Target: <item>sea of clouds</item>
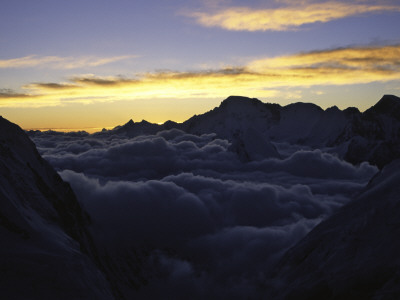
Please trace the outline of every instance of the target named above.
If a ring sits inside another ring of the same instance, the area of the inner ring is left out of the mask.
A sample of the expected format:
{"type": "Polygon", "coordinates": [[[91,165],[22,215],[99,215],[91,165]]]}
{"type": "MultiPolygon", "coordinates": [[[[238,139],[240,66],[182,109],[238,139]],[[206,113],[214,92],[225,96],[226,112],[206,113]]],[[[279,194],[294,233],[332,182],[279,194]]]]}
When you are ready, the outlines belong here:
{"type": "Polygon", "coordinates": [[[110,261],[108,267],[114,269],[114,279],[121,281],[118,288],[127,294],[148,297],[155,297],[167,294],[171,297],[224,297],[237,298],[262,296],[266,288],[266,275],[285,251],[294,245],[314,227],[359,193],[378,170],[367,163],[354,166],[329,153],[318,150],[303,150],[295,145],[299,149],[279,158],[266,157],[257,161],[243,162],[227,140],[221,139],[214,134],[192,135],[175,129],[154,134],[129,138],[123,135],[103,134],[96,135],[52,133],[38,133],[31,136],[43,157],[53,165],[65,181],[70,183],[80,202],[93,220],[90,229],[102,257],[110,261]]]}

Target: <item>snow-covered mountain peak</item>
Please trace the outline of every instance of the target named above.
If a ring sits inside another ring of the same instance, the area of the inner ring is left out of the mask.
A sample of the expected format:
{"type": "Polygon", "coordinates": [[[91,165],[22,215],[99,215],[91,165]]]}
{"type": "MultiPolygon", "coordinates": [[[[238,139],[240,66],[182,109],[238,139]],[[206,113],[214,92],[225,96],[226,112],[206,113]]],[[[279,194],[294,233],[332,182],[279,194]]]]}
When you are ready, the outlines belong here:
{"type": "Polygon", "coordinates": [[[300,110],[307,111],[324,111],[318,105],[311,103],[299,102],[295,102],[297,103],[292,103],[285,106],[284,107],[285,110],[302,111],[300,110]]]}
{"type": "Polygon", "coordinates": [[[130,126],[134,124],[135,122],[131,119],[123,126],[130,126]]]}
{"type": "Polygon", "coordinates": [[[343,110],[343,111],[346,115],[351,116],[359,115],[360,113],[359,109],[355,107],[349,107],[343,110]]]}
{"type": "Polygon", "coordinates": [[[396,106],[400,105],[400,98],[394,95],[386,94],[378,101],[378,103],[373,106],[376,107],[382,107],[386,105],[396,105],[396,106]]]}
{"type": "Polygon", "coordinates": [[[122,129],[127,130],[130,128],[133,128],[131,127],[135,126],[136,123],[135,123],[131,118],[128,122],[123,125],[115,127],[114,130],[122,129]]]}
{"type": "Polygon", "coordinates": [[[162,125],[166,128],[165,129],[169,130],[170,129],[177,128],[179,127],[179,123],[169,120],[167,121],[162,125]]]}
{"type": "Polygon", "coordinates": [[[396,96],[392,95],[384,95],[376,104],[369,109],[365,111],[366,116],[367,115],[374,114],[381,114],[390,116],[395,118],[400,121],[400,98],[396,96]]]}
{"type": "Polygon", "coordinates": [[[220,106],[211,111],[212,112],[218,113],[220,118],[225,118],[231,116],[242,118],[250,116],[257,118],[260,116],[262,116],[271,118],[273,113],[281,108],[281,106],[277,104],[264,103],[258,99],[239,96],[231,96],[221,102],[220,106]]]}
{"type": "Polygon", "coordinates": [[[258,99],[254,98],[250,98],[242,96],[229,96],[229,97],[221,102],[220,108],[232,108],[230,109],[237,107],[245,107],[251,105],[257,105],[264,104],[258,99]]]}
{"type": "Polygon", "coordinates": [[[325,112],[337,112],[341,110],[335,105],[331,107],[330,107],[325,110],[325,112]]]}

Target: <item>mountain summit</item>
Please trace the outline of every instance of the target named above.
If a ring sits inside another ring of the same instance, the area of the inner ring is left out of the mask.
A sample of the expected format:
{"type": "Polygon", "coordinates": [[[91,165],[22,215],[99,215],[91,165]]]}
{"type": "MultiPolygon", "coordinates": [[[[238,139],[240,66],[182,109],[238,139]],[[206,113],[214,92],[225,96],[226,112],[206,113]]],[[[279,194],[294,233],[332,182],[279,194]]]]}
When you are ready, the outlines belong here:
{"type": "Polygon", "coordinates": [[[202,115],[195,116],[184,122],[179,128],[189,133],[196,134],[215,133],[219,136],[234,141],[238,133],[242,136],[249,132],[257,133],[262,139],[276,143],[283,143],[298,144],[313,148],[330,147],[335,147],[339,155],[352,163],[357,164],[367,160],[381,168],[386,164],[400,156],[400,98],[390,95],[385,95],[378,103],[363,113],[353,108],[349,108],[342,111],[336,107],[329,108],[325,110],[314,104],[308,103],[294,103],[283,107],[277,104],[264,103],[257,99],[237,96],[231,96],[224,100],[220,106],[202,115]]]}
{"type": "Polygon", "coordinates": [[[400,229],[397,220],[399,212],[399,121],[396,117],[398,98],[386,95],[374,107],[363,113],[351,108],[343,111],[335,106],[324,110],[314,104],[296,103],[286,106],[264,103],[256,99],[233,96],[223,101],[220,106],[180,124],[169,122],[162,125],[130,121],[124,126],[92,135],[32,132],[31,136],[44,156],[72,186],[78,198],[74,195],[69,187],[39,155],[33,145],[18,127],[4,120],[0,121],[0,237],[5,244],[0,257],[1,276],[0,287],[4,297],[52,299],[90,298],[161,299],[167,295],[177,299],[193,298],[316,299],[381,299],[398,298],[399,264],[397,257],[400,248],[396,236],[400,229]],[[29,288],[12,293],[21,285],[29,288]]]}
{"type": "MultiPolygon", "coordinates": [[[[314,149],[328,147],[332,148],[342,158],[354,164],[367,161],[381,168],[392,160],[400,157],[400,98],[393,95],[384,95],[374,106],[362,113],[357,108],[349,108],[341,110],[335,106],[324,110],[315,104],[298,102],[283,106],[277,104],[265,103],[257,99],[240,96],[230,96],[221,102],[219,106],[203,114],[194,116],[182,123],[177,123],[169,121],[163,124],[153,124],[146,121],[136,122],[132,120],[121,126],[117,126],[112,130],[100,132],[94,135],[105,136],[112,134],[125,135],[129,137],[155,134],[164,130],[178,129],[191,134],[199,135],[212,133],[233,143],[235,151],[244,159],[254,157],[261,158],[259,154],[264,153],[278,157],[272,144],[295,144],[314,149]],[[253,155],[242,147],[256,149],[251,145],[242,141],[251,141],[255,135],[266,144],[262,147],[269,150],[253,155]],[[246,137],[249,133],[252,137],[246,137]]],[[[37,133],[31,132],[32,137],[37,133]]]]}
{"type": "Polygon", "coordinates": [[[258,105],[263,105],[264,103],[258,99],[256,98],[250,98],[242,96],[229,96],[229,97],[222,101],[220,105],[220,108],[224,108],[228,107],[233,110],[233,107],[237,107],[237,108],[241,107],[245,107],[249,105],[257,106],[258,105]]]}
{"type": "Polygon", "coordinates": [[[392,95],[384,95],[377,103],[365,112],[365,114],[378,114],[387,115],[395,118],[400,121],[400,98],[396,96],[392,95]]]}

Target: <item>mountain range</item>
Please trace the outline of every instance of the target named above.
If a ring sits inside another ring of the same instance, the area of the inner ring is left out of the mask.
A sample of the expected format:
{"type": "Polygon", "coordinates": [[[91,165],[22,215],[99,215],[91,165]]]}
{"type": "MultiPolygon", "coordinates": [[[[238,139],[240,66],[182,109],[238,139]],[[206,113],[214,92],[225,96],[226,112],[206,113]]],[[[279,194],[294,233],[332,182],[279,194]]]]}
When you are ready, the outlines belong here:
{"type": "MultiPolygon", "coordinates": [[[[98,156],[112,154],[120,157],[136,148],[126,148],[133,145],[143,147],[129,158],[147,154],[150,142],[167,153],[164,160],[173,153],[170,148],[175,145],[196,165],[200,159],[192,143],[210,156],[217,155],[214,164],[219,160],[219,152],[224,146],[229,160],[237,159],[241,169],[222,168],[224,184],[232,184],[239,172],[250,168],[249,174],[261,182],[258,169],[266,165],[271,168],[283,161],[287,166],[297,156],[323,155],[333,168],[341,158],[359,167],[359,172],[374,169],[368,164],[378,166],[379,170],[365,186],[358,182],[353,184],[362,187],[358,193],[349,193],[351,201],[336,209],[311,230],[294,242],[258,275],[256,290],[241,290],[251,298],[282,299],[393,299],[400,297],[400,269],[398,233],[400,229],[398,218],[400,211],[400,98],[386,94],[378,103],[362,113],[356,108],[339,109],[335,107],[324,110],[314,104],[298,103],[282,106],[244,97],[232,96],[223,101],[220,106],[202,115],[194,116],[183,123],[167,122],[161,125],[144,121],[136,123],[131,120],[124,125],[90,135],[86,133],[26,132],[14,124],[0,117],[0,235],[3,245],[0,258],[0,290],[3,298],[10,299],[126,299],[136,296],[136,290],[159,278],[159,274],[151,273],[143,260],[152,258],[152,265],[163,265],[167,256],[156,256],[145,253],[151,248],[131,248],[127,250],[109,244],[113,240],[118,241],[118,228],[110,228],[113,237],[109,240],[97,216],[98,211],[89,209],[93,204],[80,200],[75,194],[82,195],[83,185],[73,185],[74,189],[60,177],[59,173],[72,179],[82,176],[61,168],[56,159],[64,155],[65,160],[83,156],[92,151],[103,170],[111,156],[98,156]],[[67,145],[70,152],[61,151],[51,156],[48,151],[61,145],[52,141],[53,136],[61,136],[63,141],[75,138],[82,142],[67,145]],[[110,144],[108,153],[98,147],[106,141],[110,144]],[[163,144],[161,137],[176,144],[163,144]]],[[[183,173],[175,173],[176,163],[168,165],[166,176],[158,184],[149,172],[134,179],[130,174],[125,176],[115,200],[129,191],[128,180],[132,181],[135,187],[148,182],[155,188],[148,193],[150,199],[157,189],[171,185],[171,180],[182,179],[189,187],[189,175],[199,179],[187,189],[201,190],[208,202],[212,202],[212,185],[207,186],[205,178],[212,178],[222,165],[212,171],[204,171],[202,166],[191,173],[183,164],[183,173]]],[[[202,254],[183,247],[169,254],[170,263],[183,259],[171,273],[174,279],[188,272],[188,261],[202,261],[202,254]]],[[[89,184],[102,189],[103,195],[119,187],[111,169],[108,173],[93,175],[89,184]]],[[[318,183],[324,181],[327,196],[336,171],[332,170],[307,171],[318,183]]],[[[340,199],[352,182],[344,174],[340,193],[334,195],[340,199]]],[[[205,246],[201,240],[211,241],[216,231],[195,240],[191,245],[205,246]]],[[[239,178],[240,184],[233,197],[243,192],[248,180],[239,178]]],[[[286,167],[284,172],[291,172],[299,178],[303,171],[286,167]]],[[[231,200],[227,210],[232,211],[239,202],[231,200]]],[[[351,171],[351,165],[340,162],[340,168],[351,171]]],[[[232,228],[239,224],[250,224],[255,217],[250,217],[250,221],[238,221],[232,228]]],[[[185,290],[189,286],[182,283],[173,288],[185,290]]],[[[197,217],[196,213],[184,206],[183,211],[197,217]]],[[[213,214],[218,215],[220,209],[213,204],[213,214]]],[[[82,174],[91,174],[92,166],[84,170],[82,174]]],[[[184,230],[184,226],[180,225],[171,232],[184,230]]],[[[195,197],[191,194],[184,199],[190,202],[195,197]]],[[[149,234],[150,228],[137,228],[149,234]]],[[[271,224],[279,227],[283,219],[271,224]]],[[[196,278],[204,278],[204,274],[199,271],[196,278]]],[[[196,299],[196,294],[181,293],[196,299]]],[[[311,194],[322,193],[315,187],[311,194]]],[[[130,165],[120,165],[121,172],[130,165]]],[[[158,210],[153,206],[142,211],[158,210]]],[[[141,209],[146,205],[142,203],[134,209],[141,209]]],[[[190,219],[181,224],[192,224],[190,219]]],[[[168,272],[164,267],[156,269],[168,272]]],[[[210,294],[217,298],[222,294],[210,294]]],[[[122,213],[116,218],[125,218],[122,213]]],[[[177,156],[177,163],[183,158],[177,156]]],[[[129,234],[139,234],[128,230],[129,234]]]]}
{"type": "Polygon", "coordinates": [[[144,120],[140,122],[130,121],[109,131],[105,130],[94,135],[121,134],[131,137],[147,134],[154,134],[161,131],[176,128],[185,132],[198,135],[208,133],[216,133],[219,137],[228,139],[246,145],[252,142],[243,143],[242,139],[251,140],[262,140],[267,142],[280,143],[298,144],[313,148],[320,148],[331,147],[341,157],[354,164],[367,161],[381,168],[395,158],[400,156],[399,140],[400,136],[400,99],[393,95],[384,95],[376,104],[364,112],[352,107],[342,110],[335,106],[324,110],[315,104],[307,103],[294,103],[283,107],[278,104],[264,103],[257,99],[237,96],[231,96],[224,100],[220,106],[202,115],[196,115],[181,124],[170,121],[160,125],[151,123],[144,120]],[[248,139],[249,134],[254,135],[248,139]]]}

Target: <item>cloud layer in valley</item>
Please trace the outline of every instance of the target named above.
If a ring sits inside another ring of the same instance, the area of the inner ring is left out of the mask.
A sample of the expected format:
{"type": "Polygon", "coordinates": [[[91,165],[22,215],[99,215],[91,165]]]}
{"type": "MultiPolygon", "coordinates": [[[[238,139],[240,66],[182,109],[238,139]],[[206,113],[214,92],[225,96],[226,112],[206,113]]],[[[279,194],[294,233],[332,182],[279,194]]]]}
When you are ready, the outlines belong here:
{"type": "Polygon", "coordinates": [[[80,201],[89,214],[93,222],[91,227],[96,243],[102,251],[117,260],[125,261],[123,257],[139,256],[140,266],[138,272],[126,271],[124,275],[136,282],[142,276],[148,284],[141,284],[137,294],[149,297],[167,293],[181,298],[186,295],[233,297],[263,295],[264,273],[285,251],[303,237],[317,224],[350,200],[355,193],[359,192],[376,172],[376,168],[366,163],[354,166],[320,150],[299,150],[281,159],[268,157],[244,164],[232,149],[231,143],[212,134],[197,136],[174,129],[153,135],[141,136],[133,138],[112,134],[89,135],[82,133],[69,134],[57,133],[37,133],[33,138],[43,156],[58,170],[63,178],[71,184],[80,201]]]}

